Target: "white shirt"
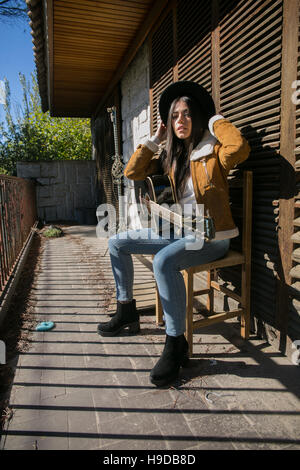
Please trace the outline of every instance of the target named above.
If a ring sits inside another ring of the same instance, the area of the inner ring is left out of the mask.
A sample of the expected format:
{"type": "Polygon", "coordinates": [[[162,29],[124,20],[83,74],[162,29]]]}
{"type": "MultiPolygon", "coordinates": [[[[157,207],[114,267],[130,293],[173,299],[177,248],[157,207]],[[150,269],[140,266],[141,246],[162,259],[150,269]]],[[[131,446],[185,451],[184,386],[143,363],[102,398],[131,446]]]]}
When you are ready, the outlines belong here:
{"type": "Polygon", "coordinates": [[[180,200],[179,201],[180,206],[182,207],[183,215],[187,216],[192,215],[193,209],[193,207],[196,207],[196,200],[193,186],[192,177],[190,176],[187,181],[185,187],[184,191],[180,200]]]}

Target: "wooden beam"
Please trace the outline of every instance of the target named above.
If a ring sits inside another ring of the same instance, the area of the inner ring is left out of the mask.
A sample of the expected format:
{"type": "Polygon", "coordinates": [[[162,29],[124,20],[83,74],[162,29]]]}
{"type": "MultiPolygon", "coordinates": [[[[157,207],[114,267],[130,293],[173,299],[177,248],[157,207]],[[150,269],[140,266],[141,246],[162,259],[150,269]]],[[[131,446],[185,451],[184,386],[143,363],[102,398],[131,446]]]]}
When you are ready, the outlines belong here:
{"type": "Polygon", "coordinates": [[[53,0],[49,0],[47,1],[43,0],[43,12],[46,18],[44,16],[44,24],[48,30],[43,33],[46,35],[47,40],[45,39],[46,52],[47,64],[47,82],[48,100],[48,104],[50,115],[52,115],[54,102],[54,71],[53,44],[54,40],[53,27],[53,16],[54,12],[53,10],[54,6],[53,4],[53,0]]]}
{"type": "Polygon", "coordinates": [[[123,57],[115,70],[117,71],[110,83],[104,95],[98,104],[95,111],[94,115],[96,116],[100,109],[104,106],[106,101],[119,81],[120,81],[126,70],[129,65],[134,58],[138,50],[141,46],[149,33],[151,29],[160,16],[163,10],[166,6],[168,4],[168,0],[156,0],[150,12],[147,14],[143,25],[136,35],[134,40],[130,46],[127,53],[123,57]]]}
{"type": "Polygon", "coordinates": [[[239,295],[227,288],[221,285],[216,282],[212,281],[211,284],[211,285],[214,289],[219,291],[239,302],[241,303],[242,299],[239,295]]]}
{"type": "Polygon", "coordinates": [[[235,310],[226,312],[221,312],[210,316],[210,317],[199,320],[193,322],[193,330],[197,329],[198,328],[225,321],[225,320],[239,316],[243,314],[243,309],[239,309],[235,310]]]}
{"type": "Polygon", "coordinates": [[[194,297],[199,296],[205,295],[210,293],[210,289],[201,289],[199,290],[195,290],[193,293],[193,295],[194,297]]]}

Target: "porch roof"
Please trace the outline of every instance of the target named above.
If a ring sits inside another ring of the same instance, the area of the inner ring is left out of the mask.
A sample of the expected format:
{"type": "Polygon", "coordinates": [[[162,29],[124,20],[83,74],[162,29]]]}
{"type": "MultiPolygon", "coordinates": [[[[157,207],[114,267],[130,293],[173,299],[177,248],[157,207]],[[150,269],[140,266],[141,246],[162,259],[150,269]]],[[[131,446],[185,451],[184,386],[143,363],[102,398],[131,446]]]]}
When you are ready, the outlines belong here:
{"type": "Polygon", "coordinates": [[[168,0],[90,0],[83,2],[79,0],[26,0],[32,31],[35,59],[43,112],[50,110],[51,116],[80,117],[89,117],[93,115],[98,107],[112,91],[145,39],[152,26],[159,16],[168,0]]]}

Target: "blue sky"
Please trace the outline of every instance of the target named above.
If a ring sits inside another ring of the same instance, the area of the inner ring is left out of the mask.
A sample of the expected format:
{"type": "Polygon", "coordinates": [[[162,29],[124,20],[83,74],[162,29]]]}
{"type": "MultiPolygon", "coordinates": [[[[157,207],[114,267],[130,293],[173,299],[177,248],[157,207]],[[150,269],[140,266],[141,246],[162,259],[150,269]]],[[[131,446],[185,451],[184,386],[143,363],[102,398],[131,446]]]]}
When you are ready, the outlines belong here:
{"type": "MultiPolygon", "coordinates": [[[[13,111],[18,105],[22,105],[22,89],[19,80],[19,71],[26,75],[27,82],[30,78],[30,75],[35,69],[34,57],[32,47],[33,49],[32,37],[30,33],[29,19],[28,17],[28,22],[23,21],[19,21],[15,24],[6,22],[4,24],[0,19],[0,80],[3,80],[5,76],[9,80],[11,92],[11,99],[13,111]]],[[[4,116],[3,105],[0,103],[0,121],[4,121],[4,116]]]]}

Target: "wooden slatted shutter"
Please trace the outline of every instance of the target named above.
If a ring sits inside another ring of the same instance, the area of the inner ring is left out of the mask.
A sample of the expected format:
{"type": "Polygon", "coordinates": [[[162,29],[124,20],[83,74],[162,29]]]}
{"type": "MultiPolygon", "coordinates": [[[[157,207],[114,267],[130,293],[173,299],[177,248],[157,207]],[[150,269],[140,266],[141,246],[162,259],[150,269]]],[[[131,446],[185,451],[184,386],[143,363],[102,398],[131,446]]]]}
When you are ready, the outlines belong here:
{"type": "MultiPolygon", "coordinates": [[[[220,26],[220,104],[222,114],[237,126],[247,138],[251,147],[251,157],[237,170],[232,171],[229,178],[239,178],[242,169],[249,169],[253,171],[253,230],[252,263],[252,312],[256,317],[273,325],[276,308],[276,269],[278,253],[278,242],[277,238],[280,161],[278,154],[280,143],[280,99],[282,24],[282,0],[272,1],[247,0],[249,1],[231,2],[235,6],[227,16],[222,14],[222,1],[220,8],[221,17],[220,26]]],[[[241,199],[240,189],[231,191],[232,204],[238,204],[241,199]]],[[[233,279],[236,272],[236,287],[239,283],[236,270],[232,270],[226,279],[233,279]]],[[[232,239],[232,247],[240,241],[232,239]]]]}
{"type": "Polygon", "coordinates": [[[152,119],[152,124],[151,133],[153,134],[157,128],[158,116],[158,103],[160,95],[165,88],[174,81],[179,80],[192,80],[202,84],[211,92],[211,2],[205,2],[205,5],[196,0],[189,0],[188,4],[183,0],[179,0],[176,6],[170,9],[163,21],[153,32],[150,40],[151,48],[150,52],[151,62],[150,70],[151,70],[150,84],[151,91],[150,95],[152,119]]]}
{"type": "Polygon", "coordinates": [[[190,0],[188,3],[184,0],[179,0],[177,7],[177,41],[178,63],[178,80],[191,80],[201,84],[211,93],[211,18],[212,2],[201,3],[201,7],[199,9],[199,1],[195,0],[190,0]]]}
{"type": "Polygon", "coordinates": [[[151,93],[150,97],[151,105],[151,134],[155,133],[158,125],[158,118],[159,114],[158,107],[159,98],[162,92],[167,86],[173,82],[173,66],[174,60],[173,37],[173,13],[170,11],[156,30],[152,35],[150,40],[151,48],[150,57],[151,55],[151,70],[150,83],[151,93]]]}

